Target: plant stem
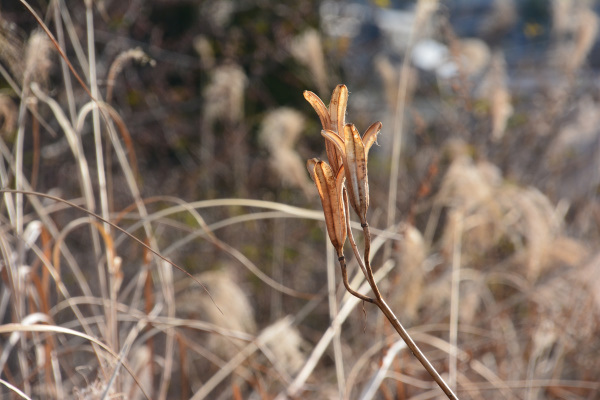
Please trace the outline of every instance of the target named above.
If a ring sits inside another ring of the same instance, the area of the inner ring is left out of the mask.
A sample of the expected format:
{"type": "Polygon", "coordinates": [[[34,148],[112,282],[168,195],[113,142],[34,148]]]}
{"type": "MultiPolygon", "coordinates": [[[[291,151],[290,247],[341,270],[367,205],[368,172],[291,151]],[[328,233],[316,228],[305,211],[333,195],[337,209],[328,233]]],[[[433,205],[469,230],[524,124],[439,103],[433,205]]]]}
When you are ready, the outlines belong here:
{"type": "Polygon", "coordinates": [[[378,287],[375,281],[372,268],[370,264],[370,256],[371,238],[369,226],[366,221],[360,221],[362,226],[365,239],[364,257],[361,257],[354,239],[350,224],[349,211],[349,202],[346,188],[343,189],[343,199],[346,216],[347,235],[358,263],[375,296],[374,299],[361,294],[352,289],[348,282],[345,259],[343,254],[339,253],[338,258],[342,270],[343,282],[348,292],[354,296],[360,299],[377,305],[382,312],[390,322],[411,351],[450,400],[459,400],[447,383],[443,379],[412,339],[393,312],[384,300],[378,287]]]}
{"type": "Polygon", "coordinates": [[[345,287],[348,292],[354,296],[364,301],[375,304],[375,300],[367,296],[363,295],[351,288],[348,280],[347,271],[345,260],[345,258],[343,255],[338,258],[340,265],[342,273],[343,281],[345,287]]]}
{"type": "MultiPolygon", "coordinates": [[[[370,264],[370,253],[371,237],[369,227],[367,223],[362,223],[365,239],[364,262],[361,259],[348,222],[348,237],[358,262],[376,298],[372,299],[354,291],[349,286],[347,277],[345,261],[343,256],[339,258],[345,287],[351,294],[363,300],[371,302],[378,306],[411,351],[450,400],[458,400],[458,398],[447,383],[443,379],[426,357],[416,344],[385,301],[375,281],[372,268],[370,264]]],[[[346,194],[344,189],[344,198],[347,216],[348,214],[348,202],[346,194]]]]}
{"type": "Polygon", "coordinates": [[[375,299],[375,303],[387,318],[406,344],[413,354],[420,362],[430,375],[444,392],[449,399],[458,400],[458,398],[449,386],[443,379],[416,344],[385,301],[380,297],[375,299]]]}
{"type": "Polygon", "coordinates": [[[365,255],[364,259],[365,267],[368,275],[367,279],[371,284],[372,289],[375,295],[375,303],[386,317],[404,341],[413,354],[419,361],[438,385],[444,392],[449,399],[458,400],[458,398],[447,383],[443,379],[419,348],[382,297],[381,293],[374,279],[368,279],[373,277],[373,273],[369,259],[371,237],[368,224],[362,224],[365,237],[365,255]]]}

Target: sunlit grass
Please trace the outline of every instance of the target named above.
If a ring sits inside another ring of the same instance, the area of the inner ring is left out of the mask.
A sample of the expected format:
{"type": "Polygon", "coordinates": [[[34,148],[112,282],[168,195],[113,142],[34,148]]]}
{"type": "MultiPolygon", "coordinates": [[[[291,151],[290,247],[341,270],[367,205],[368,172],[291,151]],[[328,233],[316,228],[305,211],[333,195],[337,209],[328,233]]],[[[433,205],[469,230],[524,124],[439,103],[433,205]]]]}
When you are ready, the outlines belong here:
{"type": "MultiPolygon", "coordinates": [[[[462,399],[588,399],[599,395],[600,273],[595,249],[600,241],[598,192],[598,107],[593,80],[597,71],[585,63],[593,54],[598,16],[585,4],[551,1],[554,12],[551,29],[543,60],[528,58],[527,50],[498,46],[477,64],[465,62],[467,43],[452,34],[445,10],[427,8],[437,2],[420,1],[419,26],[410,39],[409,53],[422,37],[439,38],[447,47],[457,75],[422,71],[377,47],[376,71],[350,82],[347,60],[360,51],[350,37],[327,37],[329,29],[315,30],[318,14],[336,7],[294,7],[284,4],[272,11],[252,2],[242,9],[227,1],[199,2],[195,16],[206,23],[181,29],[189,33],[169,42],[170,32],[153,13],[151,23],[143,12],[129,12],[113,2],[54,3],[46,8],[22,1],[1,17],[18,15],[19,27],[0,20],[0,181],[3,191],[0,230],[0,398],[215,398],[439,398],[441,392],[383,318],[344,290],[316,193],[301,160],[324,154],[317,119],[301,95],[307,89],[326,97],[340,81],[352,89],[349,115],[363,131],[370,122],[381,119],[384,127],[369,155],[371,263],[379,290],[430,361],[462,399]]],[[[504,30],[517,33],[521,11],[496,6],[494,30],[480,33],[491,41],[504,30]]],[[[372,296],[349,245],[344,247],[351,288],[372,296]]],[[[360,222],[352,222],[358,247],[363,248],[360,222]]]]}

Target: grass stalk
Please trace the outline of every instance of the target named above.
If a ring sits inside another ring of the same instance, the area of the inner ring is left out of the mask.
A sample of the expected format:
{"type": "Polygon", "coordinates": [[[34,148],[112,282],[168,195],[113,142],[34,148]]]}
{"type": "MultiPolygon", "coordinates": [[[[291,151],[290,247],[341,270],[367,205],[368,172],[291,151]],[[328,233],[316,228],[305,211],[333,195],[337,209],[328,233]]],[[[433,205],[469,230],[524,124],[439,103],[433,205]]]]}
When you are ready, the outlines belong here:
{"type": "Polygon", "coordinates": [[[463,218],[460,212],[452,215],[453,221],[455,226],[453,238],[452,273],[450,309],[449,339],[451,346],[449,365],[449,383],[452,387],[456,387],[457,371],[457,355],[456,351],[457,347],[458,337],[459,308],[460,298],[461,262],[463,224],[463,218]]]}
{"type": "MultiPolygon", "coordinates": [[[[339,325],[333,325],[335,318],[339,311],[338,309],[336,297],[335,271],[334,254],[334,250],[332,246],[330,246],[328,238],[326,239],[327,257],[327,282],[328,294],[329,314],[332,326],[336,327],[333,339],[334,358],[338,390],[339,396],[343,399],[345,390],[345,379],[344,364],[341,341],[341,330],[339,325]]],[[[347,276],[344,276],[344,282],[347,282],[347,276]]]]}

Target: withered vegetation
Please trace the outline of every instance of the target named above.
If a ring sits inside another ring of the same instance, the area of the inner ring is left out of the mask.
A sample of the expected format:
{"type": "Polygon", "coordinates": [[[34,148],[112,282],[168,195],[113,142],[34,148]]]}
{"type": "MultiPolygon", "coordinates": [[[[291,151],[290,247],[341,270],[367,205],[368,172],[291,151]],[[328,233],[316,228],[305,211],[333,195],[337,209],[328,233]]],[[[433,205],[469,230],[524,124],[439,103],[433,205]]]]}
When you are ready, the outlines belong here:
{"type": "Polygon", "coordinates": [[[600,99],[598,95],[598,16],[593,2],[554,0],[548,2],[497,0],[474,10],[467,2],[412,1],[409,8],[394,8],[397,2],[305,1],[279,3],[223,0],[31,2],[20,0],[0,4],[0,380],[0,398],[83,399],[436,399],[448,394],[463,399],[588,399],[600,397],[600,200],[600,99]]]}

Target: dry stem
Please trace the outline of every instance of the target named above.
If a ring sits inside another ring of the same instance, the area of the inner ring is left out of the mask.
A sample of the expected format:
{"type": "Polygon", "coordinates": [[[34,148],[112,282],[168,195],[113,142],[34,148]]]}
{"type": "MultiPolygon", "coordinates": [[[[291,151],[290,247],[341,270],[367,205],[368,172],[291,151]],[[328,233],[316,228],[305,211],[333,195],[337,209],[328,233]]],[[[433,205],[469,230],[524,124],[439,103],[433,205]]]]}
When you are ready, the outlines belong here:
{"type": "MultiPolygon", "coordinates": [[[[365,238],[364,261],[361,258],[352,233],[350,227],[349,218],[347,218],[348,237],[357,260],[375,296],[374,299],[361,294],[353,290],[348,283],[345,260],[342,254],[338,255],[343,278],[344,284],[349,293],[360,299],[367,301],[376,305],[386,317],[411,351],[450,400],[451,399],[459,400],[457,396],[443,379],[416,344],[385,301],[375,281],[369,259],[371,242],[371,237],[368,223],[361,224],[365,238]]],[[[346,189],[344,189],[344,201],[346,209],[346,214],[348,217],[348,199],[346,193],[346,189]]]]}

